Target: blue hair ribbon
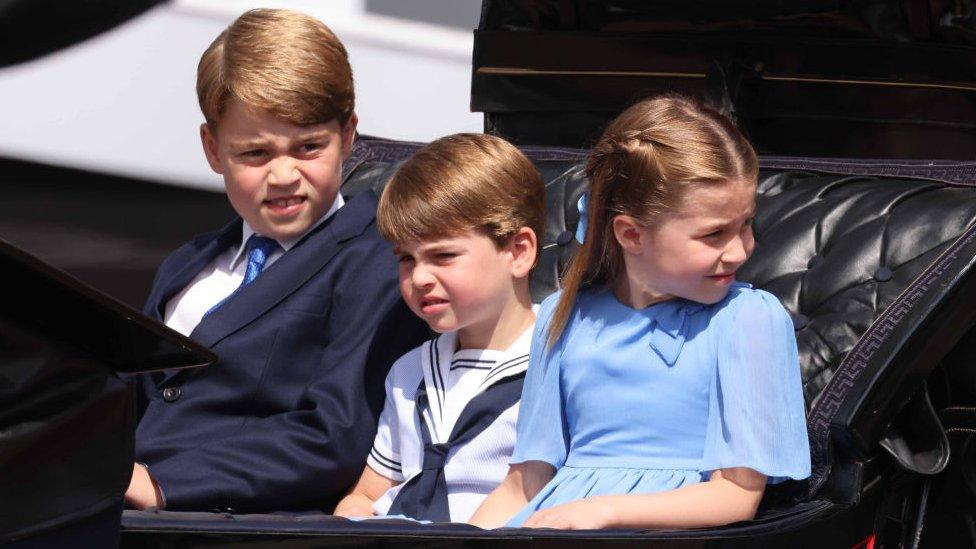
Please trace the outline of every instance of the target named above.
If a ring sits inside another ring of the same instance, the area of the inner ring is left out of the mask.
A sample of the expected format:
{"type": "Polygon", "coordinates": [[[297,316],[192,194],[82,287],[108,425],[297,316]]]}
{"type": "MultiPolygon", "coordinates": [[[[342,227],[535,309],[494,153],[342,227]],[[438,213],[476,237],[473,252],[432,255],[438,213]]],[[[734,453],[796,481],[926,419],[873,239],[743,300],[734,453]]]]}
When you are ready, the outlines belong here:
{"type": "Polygon", "coordinates": [[[579,219],[576,230],[575,238],[581,245],[584,241],[587,230],[588,212],[588,193],[584,193],[577,202],[577,207],[579,214],[579,219]]]}

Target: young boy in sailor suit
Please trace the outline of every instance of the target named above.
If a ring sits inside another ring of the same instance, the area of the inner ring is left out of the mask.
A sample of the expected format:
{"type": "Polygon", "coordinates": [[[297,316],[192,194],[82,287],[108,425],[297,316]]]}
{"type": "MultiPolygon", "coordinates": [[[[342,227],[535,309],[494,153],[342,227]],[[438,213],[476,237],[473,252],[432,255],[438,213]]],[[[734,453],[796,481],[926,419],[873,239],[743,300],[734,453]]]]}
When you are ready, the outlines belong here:
{"type": "Polygon", "coordinates": [[[537,257],[537,237],[544,229],[544,186],[534,165],[509,143],[488,135],[463,134],[442,138],[421,149],[396,172],[381,197],[377,215],[381,234],[394,244],[399,264],[400,291],[410,308],[440,335],[409,352],[395,363],[386,380],[386,400],[375,439],[359,481],[334,511],[341,516],[401,515],[420,520],[464,522],[506,474],[515,438],[515,424],[535,317],[529,290],[529,275],[537,257]]]}
{"type": "Polygon", "coordinates": [[[203,148],[211,168],[223,176],[229,200],[240,217],[216,233],[201,236],[174,252],[160,267],[144,312],[213,349],[220,359],[210,367],[143,377],[144,409],[136,434],[136,460],[125,501],[134,508],[239,512],[330,509],[356,479],[370,447],[383,400],[382,381],[395,358],[428,337],[430,332],[405,307],[396,292],[396,264],[375,226],[376,196],[367,191],[344,202],[339,192],[342,162],[350,154],[356,126],[352,75],[343,45],[323,23],[303,14],[285,10],[253,10],[240,16],[203,54],[198,69],[197,93],[206,122],[201,128],[203,148]]]}

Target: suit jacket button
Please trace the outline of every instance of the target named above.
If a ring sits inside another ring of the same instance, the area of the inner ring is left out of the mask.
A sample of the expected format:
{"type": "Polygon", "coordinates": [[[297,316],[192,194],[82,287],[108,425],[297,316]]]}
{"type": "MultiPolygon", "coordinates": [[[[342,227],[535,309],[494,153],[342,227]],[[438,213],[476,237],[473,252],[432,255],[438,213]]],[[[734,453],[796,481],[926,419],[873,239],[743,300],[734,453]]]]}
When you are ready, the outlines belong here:
{"type": "Polygon", "coordinates": [[[181,395],[181,389],[178,387],[168,387],[163,390],[162,395],[164,401],[169,402],[173,402],[179,399],[181,395]]]}

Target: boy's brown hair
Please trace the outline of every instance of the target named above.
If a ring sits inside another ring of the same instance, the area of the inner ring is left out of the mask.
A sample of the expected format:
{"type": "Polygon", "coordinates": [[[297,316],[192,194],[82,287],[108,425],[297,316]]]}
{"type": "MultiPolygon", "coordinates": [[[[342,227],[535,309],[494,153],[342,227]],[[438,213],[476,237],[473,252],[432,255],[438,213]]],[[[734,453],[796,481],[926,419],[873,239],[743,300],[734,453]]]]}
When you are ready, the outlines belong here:
{"type": "Polygon", "coordinates": [[[246,104],[266,110],[294,124],[305,125],[324,123],[336,119],[343,127],[354,111],[354,91],[352,74],[345,48],[332,31],[320,21],[301,12],[279,9],[254,9],[244,13],[219,35],[202,55],[197,71],[197,93],[200,106],[208,124],[217,127],[231,96],[246,104]]]}
{"type": "Polygon", "coordinates": [[[383,237],[395,244],[449,236],[469,230],[477,230],[490,237],[500,249],[522,226],[534,230],[537,239],[542,240],[545,223],[545,188],[540,175],[532,163],[515,147],[503,139],[483,134],[456,134],[439,139],[420,149],[397,170],[386,187],[380,199],[377,215],[379,230],[383,237]]]}

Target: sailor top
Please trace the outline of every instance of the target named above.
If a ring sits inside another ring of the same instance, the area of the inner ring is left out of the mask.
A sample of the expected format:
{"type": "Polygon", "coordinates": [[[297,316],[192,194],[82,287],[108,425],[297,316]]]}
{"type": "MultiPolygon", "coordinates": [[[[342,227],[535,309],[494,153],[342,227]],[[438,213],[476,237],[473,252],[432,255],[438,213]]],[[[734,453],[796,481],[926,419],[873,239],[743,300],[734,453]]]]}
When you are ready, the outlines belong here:
{"type": "MultiPolygon", "coordinates": [[[[392,367],[386,379],[386,399],[373,446],[367,459],[368,466],[381,475],[401,483],[389,490],[373,504],[376,515],[386,515],[403,486],[422,471],[424,451],[420,421],[424,421],[432,443],[445,443],[466,406],[477,396],[503,380],[523,375],[528,363],[532,329],[528,328],[506,351],[475,349],[457,350],[456,332],[445,333],[405,354],[392,367]],[[422,419],[418,412],[418,388],[425,389],[428,405],[422,419]]],[[[505,477],[515,441],[515,425],[519,407],[517,403],[501,412],[491,425],[466,444],[450,449],[443,470],[446,481],[451,522],[466,522],[484,499],[505,477]]]]}

